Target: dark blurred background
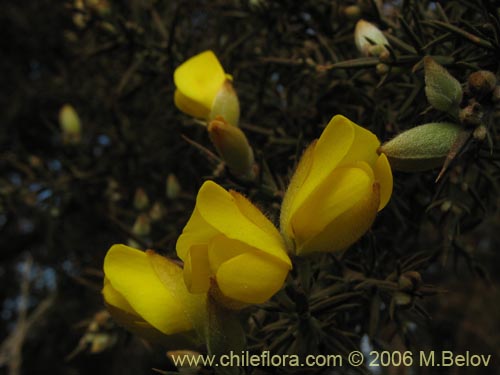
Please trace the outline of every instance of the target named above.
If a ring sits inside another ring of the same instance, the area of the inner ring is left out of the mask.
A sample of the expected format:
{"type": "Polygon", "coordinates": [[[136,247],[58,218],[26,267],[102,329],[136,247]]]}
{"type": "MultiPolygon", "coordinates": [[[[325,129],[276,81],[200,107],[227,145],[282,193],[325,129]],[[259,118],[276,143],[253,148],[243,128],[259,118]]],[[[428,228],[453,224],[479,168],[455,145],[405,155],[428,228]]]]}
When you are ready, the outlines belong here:
{"type": "MultiPolygon", "coordinates": [[[[155,349],[115,326],[104,310],[101,294],[103,257],[112,243],[125,243],[175,256],[175,241],[192,210],[196,193],[203,180],[211,178],[245,193],[276,221],[283,192],[297,158],[334,115],[340,113],[375,132],[384,141],[400,131],[422,123],[446,120],[446,115],[431,108],[425,98],[421,58],[433,54],[464,86],[470,73],[484,68],[498,74],[500,58],[500,13],[496,1],[302,1],[236,0],[196,1],[139,0],[5,1],[1,6],[0,169],[0,371],[9,374],[129,374],[152,373],[151,367],[174,370],[161,350],[155,349]],[[254,148],[259,164],[273,176],[272,192],[257,183],[243,183],[221,169],[204,128],[173,106],[173,71],[182,61],[206,49],[214,50],[228,73],[232,74],[242,107],[242,127],[254,148]],[[387,33],[396,59],[382,67],[376,58],[362,58],[354,46],[353,29],[359,17],[375,23],[387,33]],[[66,103],[74,108],[82,124],[79,141],[65,141],[57,116],[66,103]]],[[[399,350],[448,350],[492,355],[492,368],[451,368],[379,369],[375,373],[408,374],[493,374],[500,366],[500,293],[498,289],[500,234],[499,200],[500,164],[498,102],[482,102],[488,137],[469,141],[438,183],[434,182],[438,171],[411,174],[395,173],[395,191],[390,205],[380,215],[372,231],[341,258],[342,268],[330,255],[321,270],[331,269],[338,282],[350,289],[361,278],[367,281],[351,310],[345,307],[330,336],[348,332],[351,345],[399,350]],[[380,281],[393,280],[406,271],[418,272],[423,278],[422,290],[412,290],[404,301],[380,281]]],[[[263,338],[255,334],[256,351],[271,347],[277,338],[272,333],[263,338]]],[[[329,310],[315,316],[321,322],[329,322],[329,310]]],[[[263,326],[277,318],[272,312],[261,319],[263,326]]],[[[329,351],[320,343],[318,351],[329,351]]]]}

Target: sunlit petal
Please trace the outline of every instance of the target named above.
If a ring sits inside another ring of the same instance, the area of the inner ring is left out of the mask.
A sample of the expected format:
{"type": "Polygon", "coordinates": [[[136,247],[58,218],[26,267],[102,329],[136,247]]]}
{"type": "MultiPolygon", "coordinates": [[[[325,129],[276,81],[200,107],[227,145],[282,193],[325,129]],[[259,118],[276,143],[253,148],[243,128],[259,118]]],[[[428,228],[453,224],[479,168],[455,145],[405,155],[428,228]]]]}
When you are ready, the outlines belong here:
{"type": "Polygon", "coordinates": [[[209,50],[192,57],[179,66],[174,73],[174,81],[177,88],[183,95],[193,101],[198,103],[210,111],[214,99],[217,93],[226,79],[225,73],[219,61],[213,52],[209,50]]]}
{"type": "Polygon", "coordinates": [[[393,180],[392,171],[388,160],[385,154],[381,154],[377,160],[374,167],[375,179],[379,183],[380,187],[380,204],[378,210],[382,210],[388,203],[392,194],[393,188],[393,180]]]}
{"type": "Polygon", "coordinates": [[[289,269],[280,262],[278,262],[273,258],[265,255],[248,252],[230,259],[223,263],[219,268],[216,277],[218,285],[222,293],[226,296],[246,303],[253,304],[263,303],[280,290],[288,273],[289,269]]]}
{"type": "Polygon", "coordinates": [[[178,302],[157,276],[147,256],[144,252],[122,245],[114,245],[108,252],[104,261],[104,272],[113,288],[127,300],[133,310],[147,322],[157,329],[166,334],[171,334],[192,329],[190,321],[183,313],[178,302]]]}

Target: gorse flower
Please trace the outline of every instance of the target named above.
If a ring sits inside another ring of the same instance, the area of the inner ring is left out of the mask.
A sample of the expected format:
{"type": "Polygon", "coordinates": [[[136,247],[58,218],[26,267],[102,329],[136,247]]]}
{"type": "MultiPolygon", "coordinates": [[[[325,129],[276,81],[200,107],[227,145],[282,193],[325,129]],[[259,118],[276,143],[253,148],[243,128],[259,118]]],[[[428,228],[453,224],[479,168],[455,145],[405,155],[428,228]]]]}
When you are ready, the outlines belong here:
{"type": "Polygon", "coordinates": [[[243,307],[247,304],[256,304],[265,302],[280,289],[291,267],[291,262],[286,252],[284,243],[277,229],[254,205],[239,193],[226,190],[212,181],[207,181],[202,185],[197,196],[195,208],[190,218],[177,242],[177,254],[184,262],[184,279],[189,290],[193,293],[204,293],[210,291],[216,299],[227,307],[235,309],[243,307]]]}
{"type": "Polygon", "coordinates": [[[151,340],[165,342],[165,338],[174,337],[176,342],[180,342],[195,344],[197,339],[195,332],[198,316],[205,311],[206,295],[201,294],[195,295],[188,292],[185,286],[180,266],[172,261],[149,250],[145,252],[123,245],[114,245],[108,251],[104,261],[104,270],[105,276],[103,294],[107,307],[115,321],[137,335],[151,340]]]}
{"type": "Polygon", "coordinates": [[[371,226],[377,213],[388,203],[392,192],[392,173],[386,156],[376,154],[381,143],[373,133],[355,124],[343,116],[337,115],[332,118],[319,139],[313,142],[306,150],[299,163],[283,200],[280,221],[281,230],[291,251],[299,256],[315,252],[332,252],[345,249],[359,239],[371,226]]]}
{"type": "Polygon", "coordinates": [[[177,89],[175,90],[174,100],[176,107],[186,114],[209,121],[213,119],[217,116],[222,116],[229,124],[237,126],[238,124],[240,111],[238,98],[232,86],[231,80],[231,76],[227,75],[216,56],[212,51],[208,50],[192,57],[179,66],[174,73],[174,81],[177,89]]]}
{"type": "Polygon", "coordinates": [[[211,140],[220,156],[234,176],[246,180],[252,180],[256,177],[253,151],[249,144],[246,136],[238,127],[240,111],[238,97],[233,89],[230,76],[226,75],[219,61],[212,51],[205,51],[189,59],[176,69],[174,73],[174,80],[177,87],[174,98],[176,106],[182,111],[190,115],[207,121],[207,130],[211,140]]]}

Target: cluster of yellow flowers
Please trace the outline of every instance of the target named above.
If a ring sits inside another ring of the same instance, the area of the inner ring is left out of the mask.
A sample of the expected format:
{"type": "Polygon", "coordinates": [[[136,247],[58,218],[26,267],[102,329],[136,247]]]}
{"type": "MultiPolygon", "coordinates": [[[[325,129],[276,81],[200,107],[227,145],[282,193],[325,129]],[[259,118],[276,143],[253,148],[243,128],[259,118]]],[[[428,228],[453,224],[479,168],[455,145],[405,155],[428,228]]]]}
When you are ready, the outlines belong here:
{"type": "MultiPolygon", "coordinates": [[[[388,203],[392,192],[392,173],[386,155],[376,153],[381,144],[375,135],[342,116],[338,115],[332,118],[320,137],[306,149],[292,177],[281,206],[280,230],[254,205],[242,195],[234,191],[229,191],[212,181],[206,181],[199,190],[193,212],[176,244],[177,255],[184,262],[182,266],[151,251],[144,252],[122,245],[114,245],[108,252],[104,261],[105,283],[103,292],[106,303],[115,320],[136,334],[155,340],[170,335],[192,343],[201,338],[192,332],[198,332],[202,324],[207,296],[228,309],[238,310],[250,304],[262,304],[281,289],[292,266],[290,255],[301,256],[316,252],[334,252],[346,249],[360,238],[371,226],[377,213],[388,203]]],[[[216,121],[238,130],[239,104],[228,76],[213,53],[209,50],[190,59],[177,69],[174,76],[176,85],[175,104],[182,111],[212,124],[216,121]]],[[[230,137],[221,142],[223,148],[232,150],[224,158],[240,157],[241,138],[230,137]]]]}

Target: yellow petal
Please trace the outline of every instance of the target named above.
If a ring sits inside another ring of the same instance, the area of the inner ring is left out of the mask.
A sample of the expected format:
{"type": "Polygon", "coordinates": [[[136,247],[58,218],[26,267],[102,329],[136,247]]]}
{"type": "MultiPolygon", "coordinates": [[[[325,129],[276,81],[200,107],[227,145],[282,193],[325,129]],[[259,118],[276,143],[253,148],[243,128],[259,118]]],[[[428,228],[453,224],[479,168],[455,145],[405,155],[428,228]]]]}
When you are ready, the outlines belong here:
{"type": "Polygon", "coordinates": [[[206,108],[210,111],[214,99],[217,93],[226,79],[224,71],[219,61],[213,52],[209,50],[201,53],[192,57],[179,66],[174,73],[174,81],[177,88],[184,96],[206,108]]]}
{"type": "Polygon", "coordinates": [[[303,184],[309,173],[313,162],[314,150],[317,140],[314,140],[307,148],[300,159],[295,171],[292,177],[282,202],[280,216],[280,228],[287,236],[291,231],[290,224],[290,220],[292,213],[292,204],[295,200],[295,198],[303,184]]]}
{"type": "Polygon", "coordinates": [[[376,215],[379,205],[379,199],[380,195],[378,183],[373,184],[372,193],[368,195],[363,199],[358,201],[355,205],[332,221],[329,225],[324,228],[323,231],[302,245],[302,246],[297,252],[298,255],[303,255],[315,252],[332,252],[344,250],[358,240],[372,225],[376,215]]]}
{"type": "Polygon", "coordinates": [[[239,241],[230,239],[223,235],[219,235],[212,239],[209,245],[208,252],[208,256],[211,272],[215,275],[219,267],[225,262],[230,259],[242,254],[246,252],[254,252],[256,248],[253,248],[239,241]]]}
{"type": "Polygon", "coordinates": [[[392,194],[393,188],[393,180],[392,171],[388,160],[385,154],[381,154],[377,160],[374,167],[375,180],[379,183],[380,187],[380,204],[378,210],[382,210],[388,203],[392,194]]]}
{"type": "Polygon", "coordinates": [[[153,342],[163,342],[165,335],[143,320],[132,308],[123,296],[114,289],[108,279],[105,278],[104,283],[104,287],[102,291],[106,304],[107,309],[116,323],[136,335],[153,342]]]}
{"type": "MultiPolygon", "coordinates": [[[[189,292],[183,279],[183,271],[179,266],[169,259],[162,256],[152,251],[146,251],[155,272],[163,284],[171,293],[181,309],[183,310],[184,314],[191,322],[196,331],[200,334],[205,326],[204,324],[206,317],[206,294],[194,294],[189,292]]],[[[204,277],[208,282],[208,275],[204,277]]],[[[206,256],[206,247],[205,249],[205,258],[206,256]]],[[[203,252],[200,257],[203,257],[203,252]]]]}
{"type": "Polygon", "coordinates": [[[374,165],[378,157],[377,150],[380,146],[380,142],[375,134],[347,119],[345,119],[351,123],[355,133],[353,142],[347,154],[339,165],[340,166],[346,166],[352,162],[361,161],[367,162],[370,166],[374,165]]]}
{"type": "Polygon", "coordinates": [[[145,253],[124,245],[114,245],[109,250],[104,261],[104,272],[112,287],[127,300],[133,310],[147,322],[165,334],[171,334],[186,331],[192,329],[190,321],[184,314],[177,301],[169,290],[168,291],[158,277],[145,253]]]}
{"type": "Polygon", "coordinates": [[[235,200],[237,206],[243,215],[244,215],[252,222],[257,226],[270,235],[279,238],[280,235],[279,232],[269,219],[253,204],[245,197],[241,194],[235,191],[230,190],[229,192],[235,200]]]}
{"type": "Polygon", "coordinates": [[[142,319],[121,294],[114,289],[109,280],[105,276],[104,282],[104,286],[102,292],[105,302],[109,305],[111,305],[131,315],[135,315],[137,319],[142,319]]]}
{"type": "Polygon", "coordinates": [[[297,247],[297,251],[301,251],[302,245],[318,235],[333,221],[338,217],[353,207],[361,200],[365,200],[367,196],[371,197],[372,193],[372,186],[374,182],[372,169],[365,163],[359,162],[357,168],[338,168],[318,187],[314,193],[310,195],[299,209],[294,214],[292,218],[292,226],[295,237],[297,247]]]}
{"type": "Polygon", "coordinates": [[[177,240],[176,247],[177,254],[179,258],[185,261],[190,248],[195,245],[207,245],[211,239],[220,233],[204,219],[200,214],[199,210],[196,206],[192,214],[181,235],[177,240]]]}
{"type": "Polygon", "coordinates": [[[263,303],[281,289],[289,270],[282,262],[277,262],[275,258],[263,253],[259,254],[248,252],[231,259],[225,262],[220,266],[216,275],[216,279],[220,290],[226,297],[246,303],[253,304],[263,303]]]}
{"type": "MultiPolygon", "coordinates": [[[[291,267],[291,262],[284,249],[284,243],[277,231],[275,235],[270,233],[267,225],[265,230],[246,216],[250,212],[246,209],[244,214],[240,209],[235,197],[228,192],[222,187],[211,181],[206,181],[199,190],[196,203],[196,207],[201,217],[220,233],[232,239],[240,241],[258,249],[278,259],[289,267],[291,267]]],[[[181,236],[182,237],[184,233],[198,230],[202,231],[206,229],[199,227],[194,227],[188,223],[181,236]]],[[[183,238],[181,245],[186,247],[186,242],[183,238]]]]}
{"type": "Polygon", "coordinates": [[[138,319],[137,316],[128,313],[112,305],[105,306],[115,322],[119,325],[123,327],[135,335],[143,338],[147,340],[152,342],[163,343],[167,337],[161,332],[143,320],[138,319]]]}
{"type": "Polygon", "coordinates": [[[204,119],[208,117],[210,113],[210,109],[206,107],[184,95],[177,89],[174,94],[174,103],[177,108],[183,112],[197,118],[202,118],[204,119]]]}
{"type": "Polygon", "coordinates": [[[328,177],[347,154],[353,142],[355,135],[355,131],[352,122],[343,116],[338,115],[333,117],[318,140],[314,148],[312,158],[312,164],[308,174],[302,185],[295,194],[292,202],[290,202],[290,212],[293,214],[303,203],[328,177]]]}
{"type": "Polygon", "coordinates": [[[206,293],[210,286],[210,276],[207,249],[207,245],[195,245],[190,248],[188,255],[185,259],[184,268],[184,280],[188,290],[192,293],[206,293]]]}

